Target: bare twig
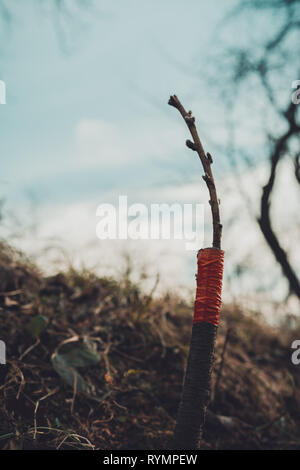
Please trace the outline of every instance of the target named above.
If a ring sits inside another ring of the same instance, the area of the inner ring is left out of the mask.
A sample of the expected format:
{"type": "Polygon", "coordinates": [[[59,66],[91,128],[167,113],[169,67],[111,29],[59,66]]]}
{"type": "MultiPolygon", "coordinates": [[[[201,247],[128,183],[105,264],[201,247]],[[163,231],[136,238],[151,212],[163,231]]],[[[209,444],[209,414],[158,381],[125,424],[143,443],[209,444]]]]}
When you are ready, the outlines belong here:
{"type": "Polygon", "coordinates": [[[19,359],[20,361],[31,351],[40,343],[40,339],[38,338],[34,344],[33,344],[29,347],[20,355],[19,359]]]}
{"type": "MultiPolygon", "coordinates": [[[[193,323],[190,347],[185,376],[182,395],[178,411],[172,446],[175,450],[182,449],[198,449],[202,437],[207,407],[210,395],[210,387],[214,353],[214,348],[217,331],[217,325],[206,321],[197,321],[193,323]]],[[[212,246],[216,252],[221,250],[221,244],[222,226],[220,222],[219,201],[211,168],[212,158],[210,154],[206,154],[201,143],[195,124],[195,120],[191,111],[187,112],[182,105],[176,95],[170,97],[168,104],[178,109],[188,127],[194,141],[187,140],[186,145],[192,150],[198,153],[204,172],[203,178],[206,183],[209,192],[213,226],[213,241],[212,246]]]]}
{"type": "Polygon", "coordinates": [[[33,438],[34,440],[36,439],[37,431],[37,413],[39,406],[40,402],[53,395],[60,389],[57,388],[53,390],[48,392],[47,394],[38,399],[35,405],[34,414],[34,434],[33,438]]]}
{"type": "Polygon", "coordinates": [[[220,215],[219,206],[220,202],[218,198],[212,171],[211,169],[212,159],[211,155],[208,153],[206,154],[204,150],[195,125],[195,117],[193,116],[191,111],[187,112],[176,95],[170,97],[168,104],[174,107],[179,111],[186,123],[194,141],[187,140],[186,145],[191,149],[197,152],[201,161],[203,168],[205,174],[204,174],[203,178],[207,185],[210,196],[210,202],[213,226],[213,242],[212,246],[219,249],[221,248],[221,244],[222,226],[220,222],[220,215]]]}

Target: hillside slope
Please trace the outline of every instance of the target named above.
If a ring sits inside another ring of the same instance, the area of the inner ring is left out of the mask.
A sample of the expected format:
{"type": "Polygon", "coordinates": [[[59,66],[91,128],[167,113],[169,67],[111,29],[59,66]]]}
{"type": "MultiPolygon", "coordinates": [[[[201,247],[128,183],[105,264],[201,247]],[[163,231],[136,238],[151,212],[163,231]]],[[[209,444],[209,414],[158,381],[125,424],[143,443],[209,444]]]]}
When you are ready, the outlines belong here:
{"type": "MultiPolygon", "coordinates": [[[[151,298],[125,278],[120,284],[113,279],[99,278],[88,272],[77,272],[73,270],[50,277],[43,277],[34,266],[3,242],[0,247],[0,337],[7,345],[7,365],[0,365],[0,447],[6,449],[139,449],[156,449],[167,448],[173,429],[180,393],[191,328],[192,307],[172,293],[158,299],[151,298]]],[[[290,364],[290,338],[297,339],[297,331],[286,332],[284,337],[277,331],[252,318],[235,306],[224,306],[221,315],[222,320],[217,340],[212,399],[209,410],[203,448],[216,449],[220,448],[239,449],[300,448],[300,409],[299,368],[290,364]]]]}

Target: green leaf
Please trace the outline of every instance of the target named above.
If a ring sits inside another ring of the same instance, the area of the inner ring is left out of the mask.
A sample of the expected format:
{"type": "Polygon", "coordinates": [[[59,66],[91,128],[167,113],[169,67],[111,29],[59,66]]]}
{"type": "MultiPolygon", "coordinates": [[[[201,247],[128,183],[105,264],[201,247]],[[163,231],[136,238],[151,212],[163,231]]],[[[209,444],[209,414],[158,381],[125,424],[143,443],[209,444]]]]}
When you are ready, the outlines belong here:
{"type": "Polygon", "coordinates": [[[57,428],[62,428],[62,425],[58,417],[55,417],[55,424],[57,428]]]}
{"type": "Polygon", "coordinates": [[[45,316],[41,315],[36,315],[38,316],[33,317],[29,323],[27,327],[27,331],[31,334],[31,336],[37,339],[38,339],[42,332],[46,327],[48,322],[48,320],[45,316]]]}
{"type": "Polygon", "coordinates": [[[73,388],[76,388],[76,392],[80,393],[84,393],[89,395],[94,393],[93,387],[88,384],[84,379],[68,361],[62,354],[57,354],[51,357],[52,364],[55,370],[62,379],[62,380],[73,388]]]}
{"type": "Polygon", "coordinates": [[[97,343],[86,339],[82,342],[77,341],[65,344],[60,347],[59,352],[54,354],[51,359],[54,368],[63,381],[69,385],[79,393],[83,393],[96,400],[101,399],[95,395],[95,387],[86,382],[86,381],[78,371],[77,368],[81,368],[91,366],[99,363],[100,357],[97,351],[97,343]]]}
{"type": "Polygon", "coordinates": [[[95,348],[95,343],[86,341],[81,346],[76,346],[73,344],[68,344],[60,349],[60,356],[63,357],[65,362],[70,366],[76,368],[92,366],[100,362],[100,357],[95,348]]]}
{"type": "Polygon", "coordinates": [[[127,417],[122,415],[120,416],[118,416],[117,419],[120,423],[125,423],[127,421],[127,417]]]}

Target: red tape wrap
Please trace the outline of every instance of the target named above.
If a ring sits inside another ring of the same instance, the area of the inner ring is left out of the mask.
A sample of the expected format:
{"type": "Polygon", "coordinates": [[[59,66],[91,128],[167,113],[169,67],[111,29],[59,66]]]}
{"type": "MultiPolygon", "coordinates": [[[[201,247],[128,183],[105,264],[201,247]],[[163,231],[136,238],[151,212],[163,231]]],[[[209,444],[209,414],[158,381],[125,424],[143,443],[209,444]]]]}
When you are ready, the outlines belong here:
{"type": "Polygon", "coordinates": [[[204,321],[212,324],[218,327],[221,303],[222,281],[223,275],[224,255],[224,251],[216,248],[207,248],[199,250],[197,259],[198,263],[197,283],[195,304],[194,307],[194,318],[193,323],[203,322],[204,321]]]}

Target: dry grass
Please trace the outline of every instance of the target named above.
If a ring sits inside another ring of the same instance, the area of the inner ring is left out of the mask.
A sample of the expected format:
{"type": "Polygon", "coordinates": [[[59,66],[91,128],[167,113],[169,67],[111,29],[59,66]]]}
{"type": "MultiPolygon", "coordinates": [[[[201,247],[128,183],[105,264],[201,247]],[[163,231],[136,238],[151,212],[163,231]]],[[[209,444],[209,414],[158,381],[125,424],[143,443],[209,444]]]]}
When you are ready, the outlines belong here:
{"type": "MultiPolygon", "coordinates": [[[[192,307],[171,293],[158,300],[146,295],[126,278],[120,284],[112,279],[100,279],[88,272],[71,271],[46,278],[20,254],[3,243],[0,248],[0,306],[1,338],[7,344],[7,365],[0,366],[0,390],[1,398],[0,421],[0,446],[5,449],[19,448],[26,449],[158,449],[167,447],[172,432],[181,390],[181,385],[191,326],[192,307]],[[98,362],[81,369],[73,385],[63,380],[53,365],[56,356],[71,345],[88,345],[93,347],[99,358],[98,362]],[[46,320],[42,331],[34,337],[29,327],[31,320],[41,315],[46,320]]],[[[223,307],[221,328],[218,336],[213,386],[222,362],[222,373],[215,388],[208,418],[203,448],[299,448],[300,417],[297,368],[290,363],[290,340],[287,334],[285,339],[276,331],[245,314],[236,307],[223,307]],[[230,327],[230,334],[226,351],[221,357],[226,334],[230,327]]]]}

